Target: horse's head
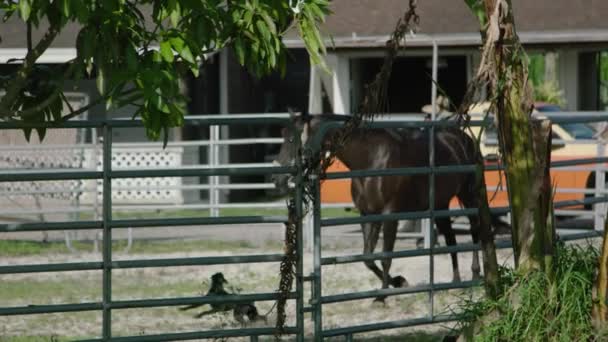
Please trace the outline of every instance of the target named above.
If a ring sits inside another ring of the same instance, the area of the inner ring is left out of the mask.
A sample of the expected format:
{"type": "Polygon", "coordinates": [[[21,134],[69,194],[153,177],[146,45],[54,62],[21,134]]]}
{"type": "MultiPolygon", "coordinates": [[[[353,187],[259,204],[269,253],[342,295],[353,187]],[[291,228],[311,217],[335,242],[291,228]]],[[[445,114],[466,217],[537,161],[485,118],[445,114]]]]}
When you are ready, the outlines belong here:
{"type": "MultiPolygon", "coordinates": [[[[284,127],[282,130],[282,136],[284,140],[281,146],[279,153],[273,163],[277,166],[295,166],[298,149],[298,147],[305,144],[310,136],[310,122],[311,116],[299,113],[290,112],[292,123],[291,127],[284,127]],[[299,139],[300,144],[297,143],[299,139]]],[[[292,176],[287,174],[277,174],[272,177],[274,184],[281,194],[285,194],[292,185],[292,176]]]]}

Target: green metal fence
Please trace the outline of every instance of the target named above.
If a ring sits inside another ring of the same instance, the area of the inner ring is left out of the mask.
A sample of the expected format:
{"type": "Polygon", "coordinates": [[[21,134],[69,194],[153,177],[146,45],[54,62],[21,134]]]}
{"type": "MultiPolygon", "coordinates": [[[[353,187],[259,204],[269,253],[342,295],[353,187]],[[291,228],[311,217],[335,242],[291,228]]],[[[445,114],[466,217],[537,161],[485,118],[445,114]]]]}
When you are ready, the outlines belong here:
{"type": "MultiPolygon", "coordinates": [[[[433,278],[434,270],[434,256],[447,253],[479,251],[481,246],[471,243],[436,248],[430,243],[430,248],[343,256],[323,257],[321,247],[321,231],[332,226],[399,220],[462,216],[477,214],[478,208],[471,208],[455,210],[433,210],[432,207],[425,211],[324,219],[320,212],[320,186],[321,178],[317,175],[312,175],[309,179],[312,184],[314,197],[313,214],[314,228],[313,273],[309,278],[314,282],[311,301],[313,314],[315,339],[319,341],[329,337],[343,336],[348,341],[352,341],[355,334],[379,330],[391,329],[454,321],[461,317],[457,314],[435,314],[434,309],[434,294],[439,291],[468,288],[480,285],[481,281],[466,281],[443,283],[435,283],[433,278]],[[387,259],[409,258],[417,256],[429,256],[429,283],[405,288],[392,288],[325,296],[321,292],[323,266],[387,259]],[[323,329],[323,304],[345,302],[383,296],[392,296],[414,293],[429,293],[429,305],[428,314],[416,318],[349,326],[327,329],[323,329]]],[[[476,171],[476,165],[434,166],[432,155],[429,167],[401,168],[378,170],[358,170],[325,174],[325,179],[343,179],[361,177],[427,174],[433,175],[476,171]]],[[[372,128],[423,127],[438,127],[457,126],[458,122],[445,120],[443,121],[405,121],[375,122],[367,124],[372,128]]],[[[322,122],[317,133],[310,141],[312,151],[318,151],[325,135],[328,131],[341,127],[343,122],[322,122]]],[[[608,113],[587,116],[583,115],[553,119],[554,123],[599,122],[608,120],[608,113]]],[[[552,168],[608,162],[607,157],[598,157],[554,162],[550,163],[552,168]]],[[[555,209],[580,204],[591,204],[608,202],[608,195],[572,201],[555,202],[555,209]]],[[[601,236],[601,231],[594,230],[586,232],[561,236],[561,240],[576,240],[601,236]]],[[[509,212],[509,208],[491,208],[492,213],[505,214],[509,212]]],[[[511,241],[502,241],[497,243],[497,248],[511,248],[511,241]]],[[[434,194],[434,182],[430,182],[429,189],[431,202],[434,194]]],[[[430,139],[431,155],[434,147],[433,129],[431,129],[430,139]]],[[[470,121],[470,125],[487,125],[487,121],[470,121]]],[[[485,168],[489,171],[503,168],[495,165],[485,168]]],[[[431,229],[431,241],[433,241],[433,230],[431,229]]]]}
{"type": "MultiPolygon", "coordinates": [[[[324,296],[322,292],[322,266],[344,264],[389,258],[430,257],[429,272],[433,274],[433,256],[454,252],[467,252],[479,250],[479,246],[470,243],[449,247],[437,247],[381,253],[338,256],[322,256],[321,231],[330,226],[397,220],[473,215],[478,209],[434,210],[343,218],[321,218],[320,175],[314,174],[302,180],[303,168],[298,159],[295,166],[285,167],[242,168],[187,168],[172,170],[112,170],[110,161],[112,150],[112,130],[116,128],[140,127],[142,122],[127,120],[101,120],[103,121],[67,122],[59,126],[48,124],[47,128],[102,128],[104,138],[102,171],[70,171],[54,172],[33,170],[24,172],[6,171],[0,174],[0,182],[69,180],[76,179],[101,179],[103,183],[103,219],[86,221],[10,224],[0,224],[0,232],[13,232],[103,229],[103,261],[28,265],[0,265],[0,274],[101,270],[103,277],[102,300],[98,302],[46,305],[32,305],[0,308],[0,315],[27,315],[49,313],[92,311],[102,311],[102,335],[97,341],[158,341],[250,336],[253,341],[259,336],[276,334],[276,328],[251,328],[185,332],[166,334],[115,337],[112,333],[112,313],[117,310],[136,308],[149,308],[192,304],[237,303],[256,301],[273,301],[279,298],[278,293],[232,295],[219,298],[205,297],[189,297],[131,300],[113,300],[112,271],[116,269],[246,263],[277,263],[284,259],[282,254],[276,254],[141,260],[113,260],[111,247],[112,233],[114,229],[168,226],[245,224],[254,223],[285,223],[288,217],[255,216],[125,220],[117,220],[112,217],[111,189],[113,179],[140,177],[184,177],[246,175],[260,175],[284,173],[292,174],[296,180],[296,205],[298,212],[302,212],[302,186],[309,181],[313,190],[313,272],[307,276],[303,275],[302,224],[298,221],[297,240],[296,288],[287,297],[296,304],[296,325],[287,327],[284,332],[295,335],[297,341],[303,341],[305,332],[312,333],[315,340],[341,335],[351,341],[354,335],[371,331],[453,321],[458,315],[438,315],[432,310],[434,294],[439,291],[477,286],[479,281],[462,281],[458,283],[434,283],[432,276],[430,283],[406,288],[388,289],[324,296]],[[323,329],[323,304],[352,301],[380,296],[392,296],[413,293],[429,293],[429,314],[411,319],[323,329]],[[305,307],[303,287],[305,281],[311,281],[312,293],[309,306],[305,307]],[[311,311],[313,318],[313,328],[305,329],[303,315],[311,311]]],[[[363,170],[327,174],[325,179],[416,174],[437,174],[475,171],[475,165],[451,166],[434,166],[428,167],[408,168],[381,170],[363,170]]],[[[220,116],[188,118],[188,122],[203,125],[242,125],[291,124],[287,119],[232,118],[220,116]]],[[[370,123],[375,128],[451,126],[457,123],[449,121],[428,122],[395,121],[370,123]]],[[[596,158],[554,162],[551,167],[559,167],[608,162],[608,158],[596,158]]],[[[311,139],[312,149],[317,148],[328,129],[340,127],[342,122],[324,123],[318,134],[311,139]]],[[[608,197],[604,196],[557,203],[556,207],[607,202],[608,197]]],[[[601,116],[583,116],[553,120],[557,122],[595,122],[608,120],[608,114],[601,116]]],[[[598,236],[601,232],[592,231],[562,236],[563,240],[580,239],[598,236]]],[[[15,129],[25,127],[14,123],[0,123],[0,129],[15,129]]],[[[495,213],[507,213],[509,208],[494,208],[495,213]]],[[[509,248],[511,243],[499,242],[497,248],[509,248]]],[[[469,124],[480,125],[485,123],[478,121],[469,124]]],[[[431,182],[431,195],[435,191],[431,182]]]]}
{"type": "MultiPolygon", "coordinates": [[[[212,168],[187,168],[167,170],[111,170],[112,144],[112,130],[116,128],[142,127],[141,121],[135,120],[69,121],[61,125],[47,124],[43,126],[49,129],[60,128],[95,128],[103,130],[103,171],[15,171],[5,170],[0,176],[0,182],[69,180],[76,179],[101,179],[103,183],[103,219],[89,221],[10,224],[0,224],[0,232],[50,231],[65,230],[103,229],[102,261],[27,265],[10,265],[0,266],[0,274],[101,270],[103,277],[102,300],[98,302],[45,305],[32,305],[0,308],[0,316],[91,311],[102,311],[102,328],[100,341],[158,341],[249,336],[254,340],[263,335],[274,335],[278,330],[272,327],[185,332],[181,333],[115,337],[112,333],[112,314],[115,310],[138,308],[149,308],[192,304],[243,303],[255,301],[275,301],[280,297],[279,293],[246,294],[217,297],[193,297],[129,300],[114,300],[112,289],[112,271],[119,269],[176,266],[210,265],[244,263],[277,263],[283,260],[283,254],[254,255],[117,261],[112,258],[112,231],[120,228],[163,227],[194,225],[219,225],[287,222],[287,217],[262,216],[212,217],[122,220],[113,219],[111,198],[112,180],[119,178],[148,177],[195,177],[217,175],[223,176],[240,175],[260,175],[288,173],[298,177],[302,167],[212,168]]],[[[225,116],[192,116],[187,119],[187,124],[210,125],[265,125],[272,124],[289,125],[289,120],[274,118],[232,118],[225,116]]],[[[298,235],[297,247],[299,259],[296,265],[296,288],[286,298],[295,302],[299,313],[303,312],[302,259],[302,233],[298,235]]],[[[296,326],[286,327],[283,332],[287,334],[295,334],[298,341],[303,340],[303,315],[297,314],[296,326]]],[[[0,129],[20,129],[28,126],[22,124],[1,122],[0,129]]],[[[302,202],[300,197],[295,203],[301,213],[302,202]]],[[[301,223],[297,223],[297,231],[301,232],[301,223]]]]}

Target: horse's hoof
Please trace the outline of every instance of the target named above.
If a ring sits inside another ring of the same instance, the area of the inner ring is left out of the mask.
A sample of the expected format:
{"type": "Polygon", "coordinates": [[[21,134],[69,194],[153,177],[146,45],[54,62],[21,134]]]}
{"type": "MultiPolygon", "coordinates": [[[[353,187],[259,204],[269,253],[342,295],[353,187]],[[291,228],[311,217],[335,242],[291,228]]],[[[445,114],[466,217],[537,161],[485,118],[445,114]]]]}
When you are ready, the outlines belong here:
{"type": "Polygon", "coordinates": [[[377,307],[382,307],[380,308],[386,307],[385,297],[376,297],[372,303],[372,306],[377,307]]]}
{"type": "Polygon", "coordinates": [[[472,278],[473,281],[477,281],[482,279],[480,274],[478,273],[473,273],[472,278]]]}
{"type": "Polygon", "coordinates": [[[461,280],[460,276],[453,276],[453,278],[452,282],[454,283],[461,282],[461,280]]]}
{"type": "Polygon", "coordinates": [[[416,245],[417,249],[421,249],[424,248],[424,239],[422,238],[418,238],[416,241],[416,245]]]}
{"type": "Polygon", "coordinates": [[[408,287],[409,285],[407,281],[404,277],[400,276],[396,276],[391,279],[391,285],[395,288],[404,287],[408,287]]]}

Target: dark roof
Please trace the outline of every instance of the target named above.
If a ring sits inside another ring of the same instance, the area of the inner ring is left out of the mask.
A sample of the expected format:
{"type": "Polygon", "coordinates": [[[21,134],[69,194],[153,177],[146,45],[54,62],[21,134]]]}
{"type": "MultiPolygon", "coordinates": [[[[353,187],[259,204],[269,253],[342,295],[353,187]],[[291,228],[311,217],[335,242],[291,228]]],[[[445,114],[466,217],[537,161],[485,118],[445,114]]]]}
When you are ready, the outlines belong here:
{"type": "MultiPolygon", "coordinates": [[[[16,16],[12,16],[7,22],[0,21],[0,36],[2,40],[0,43],[0,48],[25,48],[27,43],[26,40],[26,27],[22,20],[16,16]]],[[[75,47],[75,43],[76,37],[79,31],[79,26],[75,24],[68,24],[56,38],[51,46],[53,48],[71,48],[75,47]]],[[[32,40],[35,42],[40,40],[45,31],[34,29],[32,35],[32,40]]],[[[47,26],[41,22],[41,27],[45,27],[47,26]]]]}
{"type": "MultiPolygon", "coordinates": [[[[524,43],[551,43],[608,42],[608,0],[513,0],[516,25],[524,43]]],[[[400,0],[332,0],[333,14],[326,19],[325,32],[332,35],[338,47],[354,47],[379,46],[384,44],[388,36],[393,30],[397,21],[404,13],[408,5],[408,1],[400,0]]],[[[446,44],[461,45],[475,45],[479,43],[479,25],[463,0],[422,0],[417,2],[420,18],[420,35],[412,41],[421,45],[429,44],[431,35],[446,44]]],[[[291,44],[297,45],[294,39],[291,44]]]]}
{"type": "MultiPolygon", "coordinates": [[[[545,43],[553,43],[608,42],[608,0],[512,0],[514,8],[517,28],[524,42],[545,43]]],[[[331,5],[334,13],[328,17],[325,27],[325,32],[333,36],[337,46],[367,47],[382,46],[393,29],[397,20],[405,11],[408,1],[404,0],[333,0],[331,5]]],[[[421,20],[419,37],[413,40],[414,44],[426,45],[430,42],[427,35],[431,35],[445,44],[460,45],[475,45],[479,42],[478,25],[475,19],[466,6],[464,0],[420,0],[417,5],[421,20]]],[[[25,25],[17,18],[13,18],[5,23],[0,22],[0,48],[24,48],[26,43],[25,36],[25,25]]],[[[73,48],[78,29],[77,25],[68,25],[51,47],[58,48],[73,48]]],[[[288,43],[293,46],[301,46],[294,34],[289,34],[288,43]]],[[[34,32],[34,40],[39,39],[41,34],[34,32]]]]}

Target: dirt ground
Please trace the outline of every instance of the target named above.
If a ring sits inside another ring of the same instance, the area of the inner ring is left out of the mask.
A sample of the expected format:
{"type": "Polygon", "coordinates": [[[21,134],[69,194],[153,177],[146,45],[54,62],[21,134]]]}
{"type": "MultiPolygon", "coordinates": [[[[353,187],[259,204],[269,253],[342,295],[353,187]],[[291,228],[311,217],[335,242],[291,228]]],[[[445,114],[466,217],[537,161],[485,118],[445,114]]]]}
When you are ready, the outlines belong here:
{"type": "MultiPolygon", "coordinates": [[[[235,292],[256,293],[274,292],[278,286],[278,263],[264,263],[259,264],[175,267],[113,270],[112,288],[114,300],[182,297],[195,296],[208,288],[208,278],[215,272],[223,272],[235,292]]],[[[4,275],[0,276],[0,307],[101,301],[101,272],[97,271],[4,275]]],[[[161,238],[169,234],[177,239],[212,239],[245,240],[251,243],[249,247],[221,252],[200,251],[187,253],[179,252],[159,254],[115,252],[115,260],[172,258],[273,253],[280,253],[283,233],[280,225],[252,225],[242,226],[134,229],[135,240],[161,238]]],[[[173,307],[164,308],[113,310],[112,328],[115,336],[127,336],[215,329],[239,328],[231,315],[216,314],[200,319],[193,319],[193,312],[182,312],[173,307]]],[[[411,294],[388,298],[384,306],[373,303],[373,299],[325,305],[323,311],[323,325],[326,329],[428,316],[429,310],[429,294],[411,294]]],[[[62,338],[79,338],[100,336],[101,313],[95,312],[0,317],[0,336],[56,336],[62,338]]],[[[350,264],[323,266],[323,295],[330,295],[377,289],[382,284],[361,262],[350,264]]],[[[362,236],[357,226],[346,226],[339,228],[326,228],[323,234],[323,256],[358,254],[362,251],[362,236]]],[[[429,257],[415,257],[394,260],[390,275],[403,275],[412,286],[429,282],[429,257]]],[[[4,258],[0,264],[5,265],[95,261],[101,260],[100,253],[80,253],[4,258]]],[[[478,294],[479,290],[465,289],[434,294],[434,314],[446,314],[458,309],[454,305],[463,299],[478,294]]],[[[358,335],[356,339],[376,337],[383,338],[405,336],[421,329],[426,332],[449,329],[451,325],[388,330],[358,335]]],[[[434,278],[436,283],[450,282],[453,277],[449,255],[434,256],[434,278]]],[[[462,280],[471,279],[471,253],[461,253],[459,258],[462,280]]],[[[395,250],[416,249],[414,239],[399,238],[395,250]]],[[[12,233],[11,238],[39,238],[42,233],[12,233]]],[[[308,252],[305,257],[305,275],[312,271],[312,255],[308,252]]],[[[288,308],[289,324],[295,323],[295,303],[291,302],[288,308]]],[[[272,309],[272,302],[255,303],[264,314],[272,309]]],[[[500,261],[508,263],[511,258],[510,250],[504,250],[500,252],[500,261]]],[[[306,331],[310,334],[313,328],[310,316],[306,316],[306,331]]],[[[271,311],[268,316],[268,326],[273,325],[275,312],[271,311]]],[[[305,304],[309,301],[310,289],[308,284],[305,288],[305,304]]],[[[125,238],[123,230],[114,236],[118,239],[125,238]]],[[[63,239],[60,232],[51,238],[63,239]]],[[[459,236],[461,242],[469,239],[465,236],[459,236]]]]}

